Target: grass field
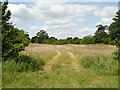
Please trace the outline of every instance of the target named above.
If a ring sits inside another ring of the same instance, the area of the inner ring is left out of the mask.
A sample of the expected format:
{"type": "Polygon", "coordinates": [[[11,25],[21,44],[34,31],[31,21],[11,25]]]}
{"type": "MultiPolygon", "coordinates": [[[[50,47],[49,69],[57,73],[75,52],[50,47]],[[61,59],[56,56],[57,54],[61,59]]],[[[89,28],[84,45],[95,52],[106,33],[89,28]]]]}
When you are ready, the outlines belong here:
{"type": "Polygon", "coordinates": [[[2,82],[3,88],[117,88],[118,86],[118,71],[117,73],[118,67],[118,63],[113,59],[113,55],[112,54],[116,48],[116,47],[108,45],[52,45],[34,44],[30,44],[29,46],[25,48],[25,51],[20,52],[20,54],[29,56],[33,58],[36,58],[44,60],[45,64],[44,66],[43,64],[43,69],[38,71],[32,72],[33,71],[23,72],[14,72],[16,73],[3,72],[2,77],[2,82]]]}

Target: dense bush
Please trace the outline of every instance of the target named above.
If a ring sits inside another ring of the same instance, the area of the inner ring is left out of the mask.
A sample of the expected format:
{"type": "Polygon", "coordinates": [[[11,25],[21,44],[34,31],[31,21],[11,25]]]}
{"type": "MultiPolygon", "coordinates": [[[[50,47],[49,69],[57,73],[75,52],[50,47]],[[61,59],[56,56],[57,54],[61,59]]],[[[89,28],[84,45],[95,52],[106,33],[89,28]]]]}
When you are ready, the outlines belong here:
{"type": "Polygon", "coordinates": [[[81,44],[95,44],[95,38],[91,36],[85,36],[81,41],[80,45],[81,44]]]}
{"type": "Polygon", "coordinates": [[[73,40],[73,44],[80,44],[81,39],[77,38],[79,37],[74,37],[73,40]]]}
{"type": "Polygon", "coordinates": [[[66,40],[62,39],[61,39],[57,41],[56,42],[57,45],[62,45],[67,44],[66,40]]]}
{"type": "Polygon", "coordinates": [[[12,72],[10,73],[17,72],[32,71],[41,70],[43,65],[46,63],[41,59],[39,58],[32,58],[28,56],[22,55],[18,56],[17,58],[13,59],[7,61],[2,63],[2,66],[3,72],[12,72]]]}
{"type": "Polygon", "coordinates": [[[48,39],[43,40],[42,44],[43,43],[44,44],[56,44],[57,39],[55,37],[51,37],[48,39]]]}

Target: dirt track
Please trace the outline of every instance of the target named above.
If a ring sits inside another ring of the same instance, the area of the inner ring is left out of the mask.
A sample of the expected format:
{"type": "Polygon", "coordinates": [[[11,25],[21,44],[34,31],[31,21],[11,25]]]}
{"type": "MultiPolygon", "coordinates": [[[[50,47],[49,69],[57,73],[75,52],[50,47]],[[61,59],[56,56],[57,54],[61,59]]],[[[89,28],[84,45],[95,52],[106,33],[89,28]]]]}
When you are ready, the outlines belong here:
{"type": "Polygon", "coordinates": [[[44,66],[44,70],[51,70],[53,65],[54,65],[58,58],[60,57],[61,53],[60,51],[56,50],[57,54],[57,55],[52,58],[52,60],[51,60],[44,66]]]}

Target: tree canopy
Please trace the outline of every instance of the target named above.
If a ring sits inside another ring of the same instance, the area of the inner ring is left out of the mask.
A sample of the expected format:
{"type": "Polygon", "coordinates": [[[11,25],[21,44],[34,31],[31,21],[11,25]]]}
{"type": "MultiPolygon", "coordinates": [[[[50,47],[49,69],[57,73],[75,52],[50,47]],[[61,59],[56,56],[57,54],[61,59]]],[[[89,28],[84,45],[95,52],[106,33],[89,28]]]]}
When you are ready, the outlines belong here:
{"type": "Polygon", "coordinates": [[[91,36],[86,36],[81,40],[81,44],[95,44],[95,38],[91,36]]]}
{"type": "Polygon", "coordinates": [[[116,59],[120,61],[120,11],[119,9],[115,16],[115,18],[113,18],[114,23],[113,21],[112,24],[109,26],[108,31],[109,29],[110,38],[110,42],[111,42],[118,47],[118,49],[115,53],[116,57],[117,55],[116,59]]]}
{"type": "Polygon", "coordinates": [[[14,25],[11,25],[13,24],[8,21],[11,19],[11,14],[10,10],[7,10],[8,6],[6,5],[8,5],[8,1],[6,1],[0,4],[2,4],[2,11],[1,9],[2,13],[2,60],[6,61],[8,59],[6,58],[14,57],[18,55],[18,51],[19,52],[24,49],[24,47],[28,45],[30,40],[29,37],[28,33],[27,35],[23,30],[20,30],[16,28],[14,28],[14,25]]]}
{"type": "Polygon", "coordinates": [[[96,31],[94,36],[95,40],[95,43],[104,43],[104,41],[108,36],[108,34],[104,31],[106,30],[108,26],[107,25],[103,26],[102,24],[95,26],[98,27],[97,31],[96,31]]]}
{"type": "Polygon", "coordinates": [[[43,41],[49,38],[48,33],[45,32],[47,31],[41,30],[38,32],[37,33],[35,37],[32,37],[31,42],[34,43],[39,43],[39,44],[43,43],[43,41]]]}
{"type": "Polygon", "coordinates": [[[108,31],[109,29],[110,40],[112,43],[113,41],[115,45],[120,46],[120,9],[116,14],[115,18],[113,18],[114,23],[113,21],[112,24],[109,26],[108,31]]]}

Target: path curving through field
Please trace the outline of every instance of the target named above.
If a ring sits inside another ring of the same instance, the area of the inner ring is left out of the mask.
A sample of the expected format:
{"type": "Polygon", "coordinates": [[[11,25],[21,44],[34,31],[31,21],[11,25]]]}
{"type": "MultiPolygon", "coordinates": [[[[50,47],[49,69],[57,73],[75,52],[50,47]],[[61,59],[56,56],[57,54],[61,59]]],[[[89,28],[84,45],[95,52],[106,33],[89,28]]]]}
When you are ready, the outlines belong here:
{"type": "Polygon", "coordinates": [[[52,58],[52,60],[51,60],[44,66],[44,70],[52,70],[52,68],[53,66],[61,55],[61,52],[57,50],[56,49],[57,55],[52,58]]]}
{"type": "Polygon", "coordinates": [[[72,63],[73,69],[77,70],[75,71],[80,71],[82,69],[80,65],[79,65],[77,60],[73,54],[74,53],[69,52],[68,53],[72,59],[73,60],[72,63]]]}

